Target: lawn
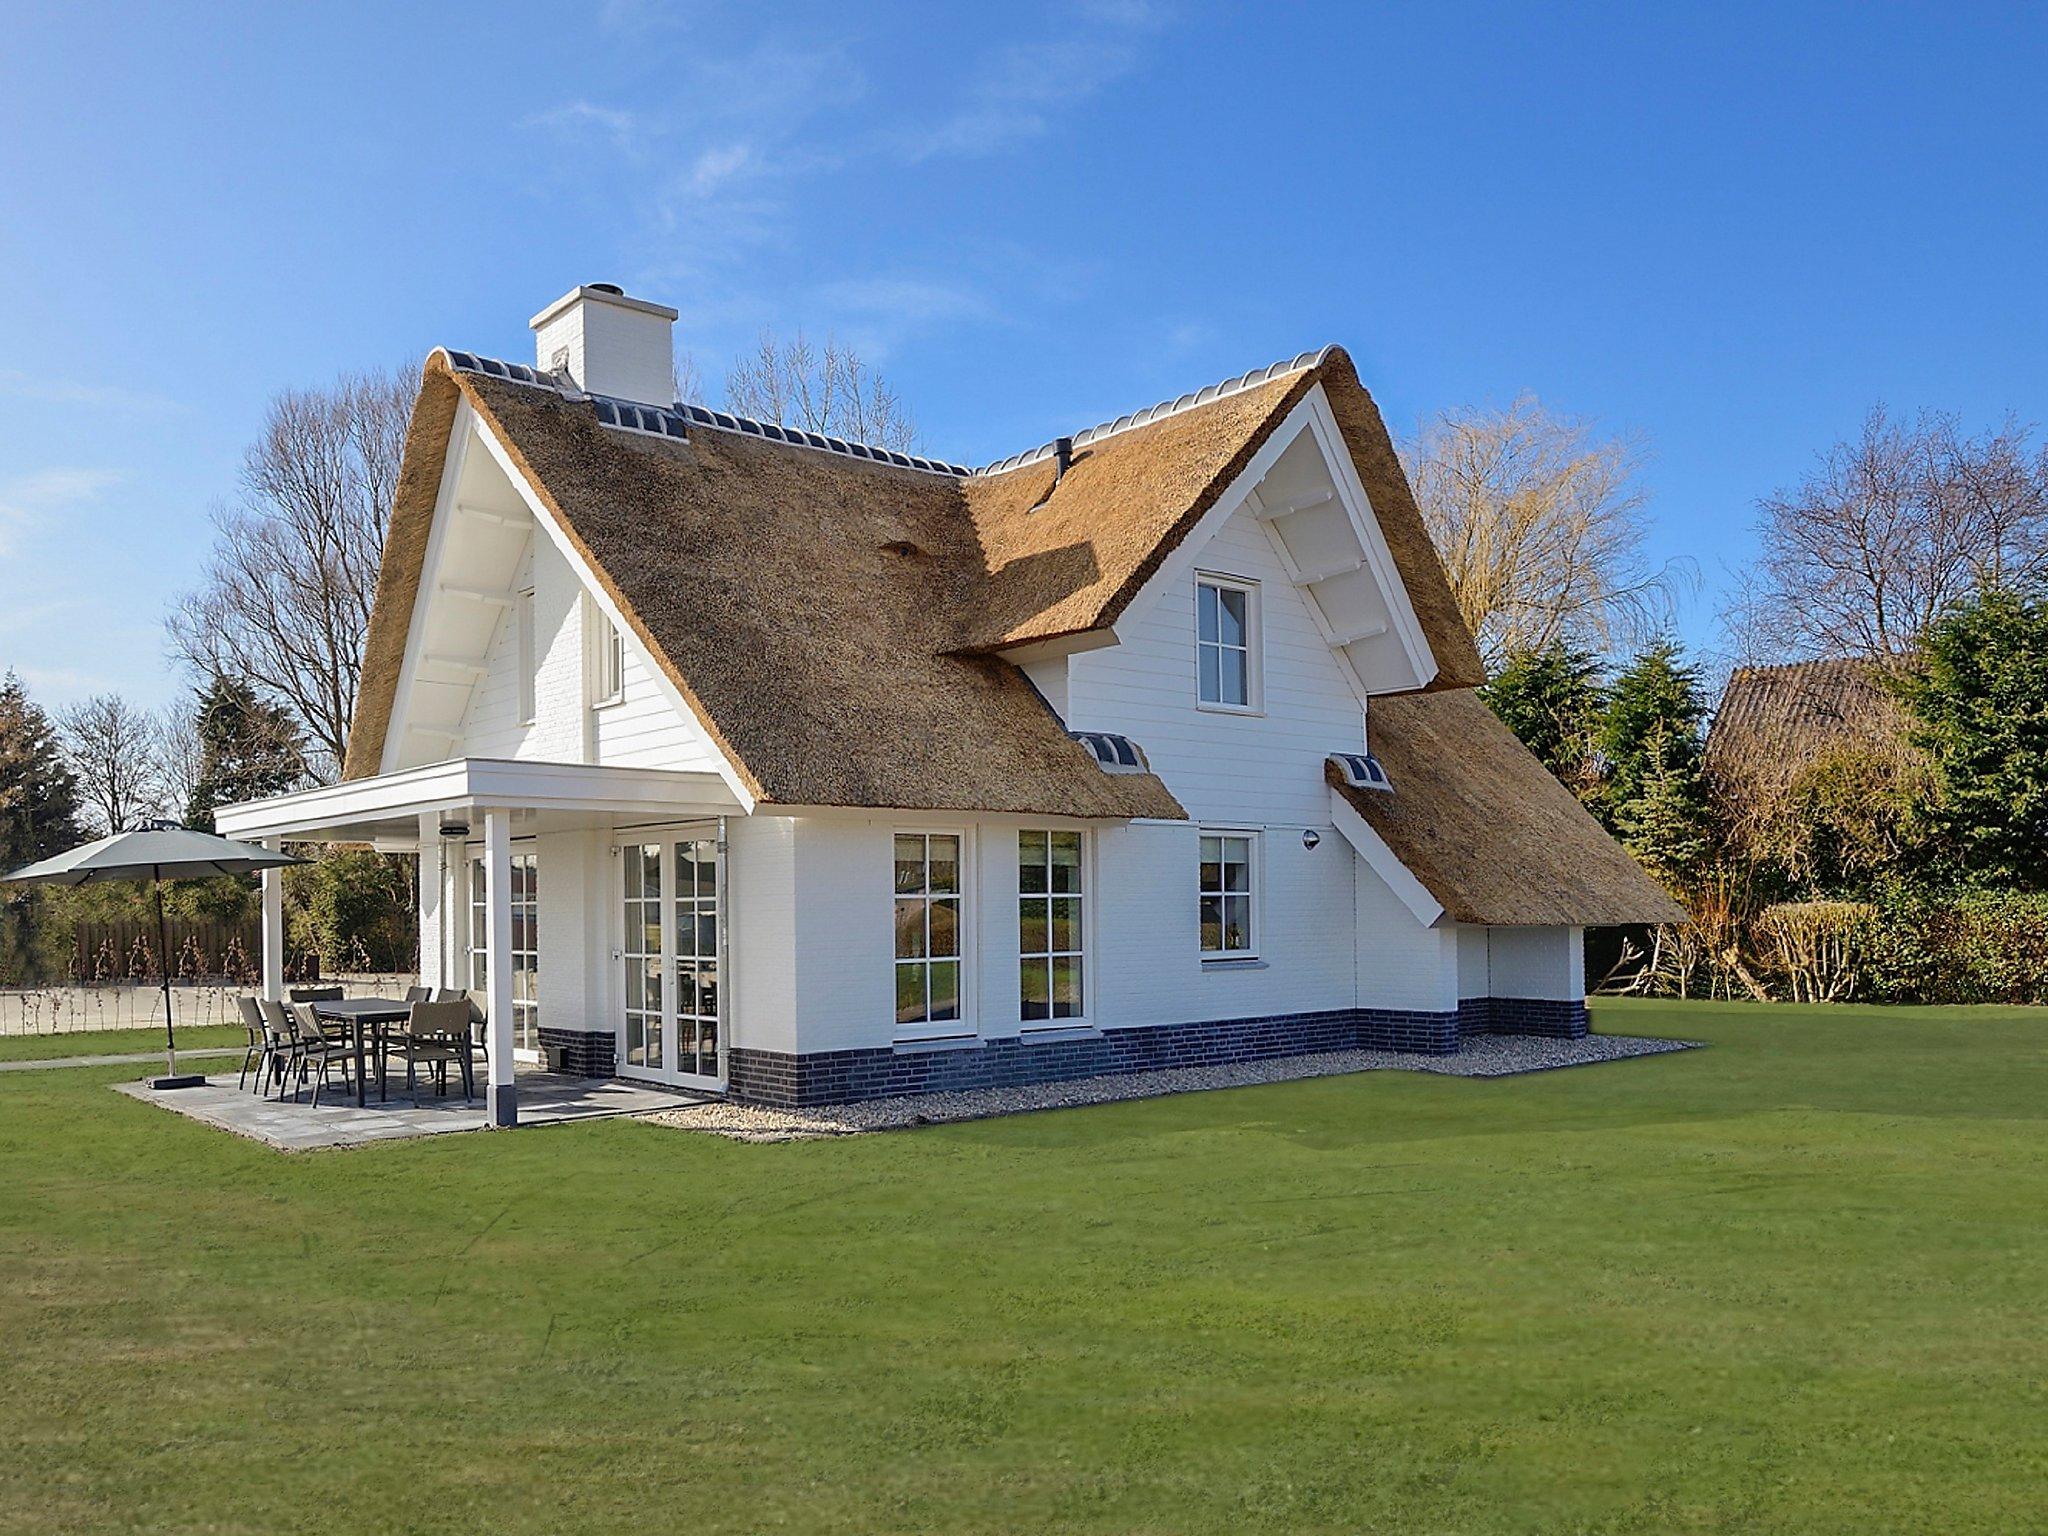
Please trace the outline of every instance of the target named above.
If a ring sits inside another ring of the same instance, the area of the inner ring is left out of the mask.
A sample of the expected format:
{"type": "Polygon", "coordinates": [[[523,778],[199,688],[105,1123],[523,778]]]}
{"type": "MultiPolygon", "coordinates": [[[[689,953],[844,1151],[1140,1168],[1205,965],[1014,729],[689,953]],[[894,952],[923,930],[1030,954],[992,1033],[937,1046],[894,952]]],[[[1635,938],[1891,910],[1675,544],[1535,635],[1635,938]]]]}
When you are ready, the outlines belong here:
{"type": "Polygon", "coordinates": [[[623,1121],[288,1157],[110,1093],[115,1068],[0,1075],[0,1530],[253,1532],[934,1531],[1858,1532],[2039,1530],[2048,1504],[2048,1013],[1641,1004],[1598,1008],[1599,1027],[1704,1038],[1714,1049],[1493,1082],[1383,1072],[837,1141],[750,1147],[623,1121]]]}
{"type": "MultiPolygon", "coordinates": [[[[160,1023],[157,1027],[0,1036],[0,1062],[151,1052],[161,1053],[165,1042],[160,1023]]],[[[181,1026],[175,1033],[179,1052],[244,1045],[247,1037],[241,1026],[181,1026]]]]}

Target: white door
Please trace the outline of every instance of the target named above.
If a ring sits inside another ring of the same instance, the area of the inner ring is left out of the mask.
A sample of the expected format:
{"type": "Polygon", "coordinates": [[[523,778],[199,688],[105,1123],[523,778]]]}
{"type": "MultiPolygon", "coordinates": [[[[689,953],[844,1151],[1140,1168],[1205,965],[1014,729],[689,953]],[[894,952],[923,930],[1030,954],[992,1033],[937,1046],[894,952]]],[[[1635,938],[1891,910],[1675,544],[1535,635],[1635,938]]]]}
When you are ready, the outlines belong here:
{"type": "Polygon", "coordinates": [[[619,871],[622,931],[617,957],[619,1024],[618,1058],[621,1074],[685,1086],[722,1087],[726,1073],[721,980],[722,868],[715,825],[626,843],[614,850],[619,871]]]}

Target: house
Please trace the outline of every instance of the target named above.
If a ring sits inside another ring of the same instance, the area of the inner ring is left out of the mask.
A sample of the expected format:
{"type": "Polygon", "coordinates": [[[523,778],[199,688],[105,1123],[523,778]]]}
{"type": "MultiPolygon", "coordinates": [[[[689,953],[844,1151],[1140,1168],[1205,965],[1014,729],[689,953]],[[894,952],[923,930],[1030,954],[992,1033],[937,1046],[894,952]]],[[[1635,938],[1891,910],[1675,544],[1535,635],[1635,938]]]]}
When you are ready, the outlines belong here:
{"type": "MultiPolygon", "coordinates": [[[[592,284],[537,314],[534,367],[437,350],[425,366],[384,558],[345,777],[337,784],[219,811],[220,830],[236,837],[364,842],[418,853],[422,976],[475,988],[490,1021],[493,1120],[516,1119],[513,1059],[543,1051],[562,1066],[794,1105],[1375,1045],[1451,1053],[1475,1030],[1583,1034],[1582,927],[1676,916],[1662,894],[1476,699],[1481,670],[1376,409],[1341,349],[1305,354],[978,469],[760,423],[672,399],[672,310],[592,284]]],[[[266,986],[280,979],[279,890],[267,892],[266,986]]]]}

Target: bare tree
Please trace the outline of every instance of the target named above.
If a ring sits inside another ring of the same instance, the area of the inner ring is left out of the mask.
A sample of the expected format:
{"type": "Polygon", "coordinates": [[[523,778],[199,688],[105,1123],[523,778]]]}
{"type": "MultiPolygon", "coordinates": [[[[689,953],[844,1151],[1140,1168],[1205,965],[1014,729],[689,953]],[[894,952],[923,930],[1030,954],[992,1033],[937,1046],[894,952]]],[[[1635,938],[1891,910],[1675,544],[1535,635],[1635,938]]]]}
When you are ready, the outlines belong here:
{"type": "Polygon", "coordinates": [[[118,694],[99,695],[60,712],[57,722],[67,760],[75,780],[81,808],[100,836],[132,830],[159,814],[163,803],[156,757],[157,735],[153,720],[118,694]]]}
{"type": "Polygon", "coordinates": [[[870,370],[856,352],[829,336],[819,349],[800,330],[786,343],[764,330],[753,353],[736,358],[726,377],[727,407],[741,415],[906,452],[914,445],[917,430],[908,412],[880,375],[870,370]]]}
{"type": "Polygon", "coordinates": [[[1422,515],[1443,560],[1457,602],[1490,668],[1513,654],[1541,651],[1557,640],[1598,649],[1645,638],[1668,620],[1678,566],[1648,567],[1643,554],[1646,494],[1637,482],[1641,453],[1629,440],[1596,437],[1589,423],[1550,412],[1527,394],[1506,409],[1445,412],[1403,447],[1402,458],[1422,515]]]}
{"type": "Polygon", "coordinates": [[[1754,590],[1723,624],[1745,627],[1786,654],[1891,658],[1902,655],[1951,602],[1988,586],[2035,586],[2048,576],[2048,450],[2036,449],[2030,431],[2009,417],[1997,430],[1966,436],[1954,414],[1923,413],[1907,424],[1878,406],[1868,414],[1859,433],[1822,453],[1817,469],[1798,485],[1761,499],[1757,529],[1762,548],[1754,590]]]}
{"type": "Polygon", "coordinates": [[[182,818],[192,804],[205,770],[205,753],[195,713],[188,702],[171,703],[155,713],[151,721],[159,799],[167,816],[182,818]]]}
{"type": "Polygon", "coordinates": [[[316,773],[330,777],[344,758],[379,565],[412,406],[416,370],[346,376],[329,389],[286,391],[270,403],[261,436],[245,451],[240,501],[215,512],[215,545],[202,583],[169,618],[172,649],[198,676],[241,676],[286,707],[307,732],[316,773]]]}

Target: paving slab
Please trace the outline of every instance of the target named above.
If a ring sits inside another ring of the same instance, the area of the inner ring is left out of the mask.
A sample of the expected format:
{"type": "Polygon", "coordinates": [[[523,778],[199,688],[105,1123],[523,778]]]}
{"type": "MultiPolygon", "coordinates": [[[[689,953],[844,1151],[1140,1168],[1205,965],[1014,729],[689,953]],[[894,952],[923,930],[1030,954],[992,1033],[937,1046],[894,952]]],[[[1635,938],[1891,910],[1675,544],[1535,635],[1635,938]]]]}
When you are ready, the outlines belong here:
{"type": "MultiPolygon", "coordinates": [[[[417,1104],[396,1083],[388,1100],[378,1101],[373,1084],[369,1103],[358,1109],[351,1094],[335,1085],[323,1090],[320,1105],[312,1106],[310,1090],[280,1100],[236,1087],[234,1075],[209,1078],[205,1086],[157,1092],[141,1081],[114,1085],[117,1091],[143,1102],[286,1151],[324,1150],[488,1128],[486,1104],[480,1083],[475,1097],[465,1103],[458,1089],[440,1097],[423,1084],[417,1104]]],[[[518,1074],[519,1128],[660,1112],[698,1101],[699,1096],[618,1080],[572,1078],[535,1071],[518,1074]]]]}

